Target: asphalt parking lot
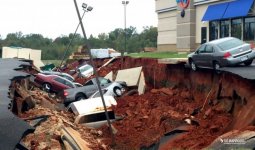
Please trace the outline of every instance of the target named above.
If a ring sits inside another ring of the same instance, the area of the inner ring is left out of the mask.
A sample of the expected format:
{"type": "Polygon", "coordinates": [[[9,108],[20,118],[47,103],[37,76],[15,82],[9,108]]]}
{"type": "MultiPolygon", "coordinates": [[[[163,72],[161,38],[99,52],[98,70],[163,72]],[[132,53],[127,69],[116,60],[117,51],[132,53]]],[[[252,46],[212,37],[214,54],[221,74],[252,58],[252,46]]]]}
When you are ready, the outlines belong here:
{"type": "Polygon", "coordinates": [[[229,72],[240,76],[247,79],[254,80],[255,78],[255,63],[253,62],[254,63],[250,66],[247,66],[241,65],[233,67],[224,67],[220,69],[222,71],[229,72]]]}

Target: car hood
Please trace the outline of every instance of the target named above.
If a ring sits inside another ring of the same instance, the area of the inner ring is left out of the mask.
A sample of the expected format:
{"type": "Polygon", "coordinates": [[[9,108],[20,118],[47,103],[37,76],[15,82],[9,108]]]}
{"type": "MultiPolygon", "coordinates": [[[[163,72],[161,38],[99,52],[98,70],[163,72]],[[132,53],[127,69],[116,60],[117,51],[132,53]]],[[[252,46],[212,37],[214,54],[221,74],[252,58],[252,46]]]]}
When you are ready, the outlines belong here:
{"type": "Polygon", "coordinates": [[[187,58],[188,56],[188,58],[193,56],[195,53],[196,52],[191,52],[193,53],[188,54],[187,58]]]}

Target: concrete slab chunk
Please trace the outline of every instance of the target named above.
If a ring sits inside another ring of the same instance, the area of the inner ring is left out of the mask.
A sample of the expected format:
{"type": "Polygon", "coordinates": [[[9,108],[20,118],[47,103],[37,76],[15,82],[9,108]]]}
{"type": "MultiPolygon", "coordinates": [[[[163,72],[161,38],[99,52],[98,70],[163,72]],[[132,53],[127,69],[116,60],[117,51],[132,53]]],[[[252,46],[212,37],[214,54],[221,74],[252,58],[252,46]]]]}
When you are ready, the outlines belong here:
{"type": "Polygon", "coordinates": [[[139,95],[144,94],[146,85],[145,80],[144,74],[145,73],[141,72],[139,83],[138,87],[138,91],[139,95]]]}
{"type": "Polygon", "coordinates": [[[104,78],[108,79],[112,81],[113,81],[113,72],[112,71],[108,73],[104,78]]]}
{"type": "Polygon", "coordinates": [[[116,80],[114,81],[125,81],[127,84],[127,86],[137,86],[139,82],[140,74],[141,76],[142,67],[135,67],[137,68],[132,68],[123,70],[119,70],[117,74],[116,80]]]}

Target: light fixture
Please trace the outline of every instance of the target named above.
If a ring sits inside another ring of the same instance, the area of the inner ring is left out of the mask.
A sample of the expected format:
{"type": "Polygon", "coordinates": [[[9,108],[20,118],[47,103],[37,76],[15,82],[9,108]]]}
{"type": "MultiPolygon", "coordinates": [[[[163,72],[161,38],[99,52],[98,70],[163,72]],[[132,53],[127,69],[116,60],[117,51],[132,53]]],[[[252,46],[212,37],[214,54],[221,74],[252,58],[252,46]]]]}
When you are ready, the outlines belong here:
{"type": "Polygon", "coordinates": [[[87,11],[92,11],[93,9],[93,7],[89,6],[87,9],[87,11]]]}
{"type": "Polygon", "coordinates": [[[83,9],[86,9],[87,8],[87,4],[85,3],[83,3],[82,6],[83,9]]]}

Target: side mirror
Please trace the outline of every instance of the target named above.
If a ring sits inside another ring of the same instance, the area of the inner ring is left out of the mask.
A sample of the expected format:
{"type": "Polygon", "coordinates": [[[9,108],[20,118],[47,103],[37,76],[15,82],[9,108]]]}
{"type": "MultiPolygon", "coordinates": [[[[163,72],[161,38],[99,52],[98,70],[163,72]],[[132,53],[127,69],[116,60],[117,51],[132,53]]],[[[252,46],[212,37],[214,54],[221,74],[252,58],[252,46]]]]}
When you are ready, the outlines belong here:
{"type": "Polygon", "coordinates": [[[199,53],[198,49],[195,53],[195,54],[199,54],[199,53]]]}

